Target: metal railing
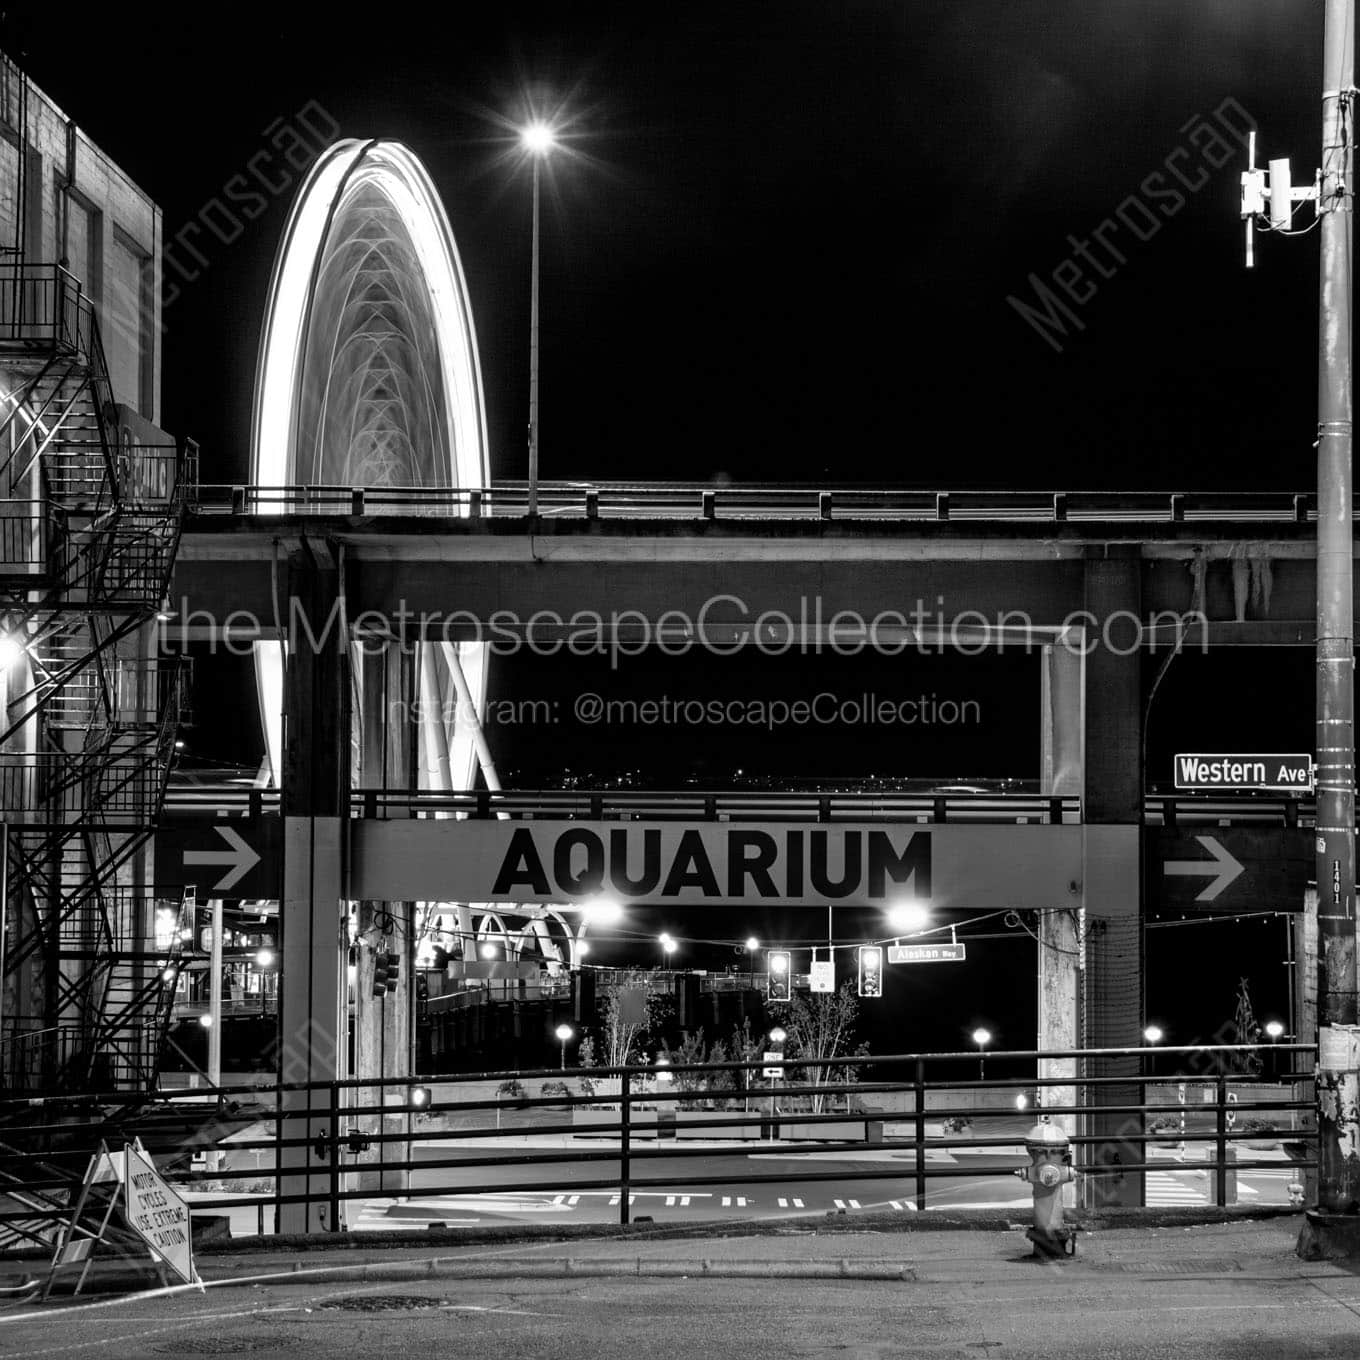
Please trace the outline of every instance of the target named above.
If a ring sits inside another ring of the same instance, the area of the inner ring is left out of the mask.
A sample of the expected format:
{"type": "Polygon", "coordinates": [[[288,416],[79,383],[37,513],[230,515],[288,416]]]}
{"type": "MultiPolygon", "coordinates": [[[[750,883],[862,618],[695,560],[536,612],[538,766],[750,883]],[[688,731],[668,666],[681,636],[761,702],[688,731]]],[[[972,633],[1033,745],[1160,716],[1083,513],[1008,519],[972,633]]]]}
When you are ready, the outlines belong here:
{"type": "MultiPolygon", "coordinates": [[[[350,795],[351,815],[369,818],[451,815],[479,819],[751,821],[806,821],[839,822],[875,821],[1075,824],[1080,820],[1080,798],[1025,794],[886,794],[878,792],[824,794],[757,790],[745,791],[591,791],[563,790],[521,791],[392,791],[360,789],[350,795]]],[[[220,811],[250,815],[278,811],[279,790],[231,786],[177,785],[168,790],[165,807],[171,812],[220,811]]]]}
{"type": "MultiPolygon", "coordinates": [[[[183,1091],[147,1096],[126,1129],[198,1114],[205,1132],[161,1149],[181,1187],[211,1191],[193,1205],[199,1212],[253,1211],[261,1233],[287,1205],[323,1211],[329,1229],[341,1227],[343,1205],[418,1193],[422,1199],[532,1191],[610,1191],[617,1195],[619,1221],[628,1224],[634,1194],[732,1183],[735,1177],[702,1168],[713,1147],[683,1145],[676,1132],[741,1142],[761,1152],[761,1162],[738,1174],[743,1183],[811,1184],[845,1180],[897,1182],[919,1210],[928,1208],[931,1181],[997,1176],[999,1168],[931,1154],[986,1150],[1024,1166],[1023,1133],[1034,1117],[1082,1123],[1086,1131],[1071,1135],[1074,1164],[1082,1177],[1119,1183],[1152,1170],[1213,1173],[1213,1204],[1228,1204],[1238,1173],[1281,1168],[1281,1159],[1253,1158],[1239,1140],[1285,1144],[1288,1171],[1299,1178],[1317,1166],[1308,1073],[1287,1071],[1288,1091],[1238,1067],[1261,1062],[1310,1067],[1316,1050],[1310,1045],[1229,1046],[987,1053],[991,1077],[959,1080],[955,1073],[979,1063],[976,1052],[781,1060],[782,1079],[761,1084],[768,1058],[747,1062],[482,1073],[373,1082],[349,1081],[221,1088],[196,1108],[183,1091]],[[805,1158],[806,1152],[862,1151],[867,1140],[883,1144],[893,1153],[882,1165],[857,1159],[852,1171],[805,1158]],[[193,1154],[225,1149],[256,1164],[185,1170],[193,1154]],[[1079,1075],[1037,1076],[1043,1065],[1063,1060],[1084,1069],[1079,1075]],[[526,1120],[539,1138],[561,1137],[556,1147],[525,1147],[526,1120]],[[1148,1150],[1172,1141],[1186,1160],[1156,1157],[1148,1150]],[[413,1140],[439,1155],[413,1159],[413,1140]],[[531,1182],[497,1171],[531,1169],[531,1182]],[[267,1182],[265,1198],[240,1187],[267,1182]],[[1236,1130],[1236,1118],[1270,1115],[1236,1130]],[[1190,1086],[1207,1098],[1184,1104],[1190,1086]],[[1031,1108],[1016,1110],[1015,1095],[1026,1095],[1031,1108]],[[1207,1154],[1189,1159],[1191,1145],[1207,1154]]],[[[100,1140],[110,1138],[96,1097],[0,1102],[0,1138],[17,1151],[8,1158],[31,1192],[68,1193],[100,1140]],[[70,1170],[68,1179],[48,1173],[56,1149],[70,1170]]],[[[0,1240],[11,1224],[33,1225],[33,1211],[0,1212],[0,1240]]]]}
{"type": "MultiPolygon", "coordinates": [[[[1280,491],[1044,491],[916,489],[875,486],[760,484],[716,488],[705,484],[544,482],[538,490],[539,518],[659,518],[700,519],[785,518],[816,520],[1111,522],[1162,523],[1214,521],[1308,524],[1316,521],[1316,493],[1280,491]]],[[[266,515],[504,517],[528,517],[527,483],[503,480],[485,488],[308,486],[275,487],[240,484],[200,485],[193,508],[198,515],[266,515]]]]}
{"type": "MultiPolygon", "coordinates": [[[[376,817],[439,814],[474,817],[617,819],[883,821],[1074,824],[1081,820],[1081,798],[1006,791],[964,793],[853,791],[826,793],[797,790],[665,790],[431,791],[359,790],[350,795],[351,816],[376,817]]],[[[1188,825],[1312,827],[1316,818],[1312,796],[1220,795],[1150,792],[1145,796],[1145,822],[1152,826],[1188,825]]],[[[165,805],[173,813],[222,813],[247,816],[278,812],[279,790],[198,781],[171,783],[165,805]]]]}

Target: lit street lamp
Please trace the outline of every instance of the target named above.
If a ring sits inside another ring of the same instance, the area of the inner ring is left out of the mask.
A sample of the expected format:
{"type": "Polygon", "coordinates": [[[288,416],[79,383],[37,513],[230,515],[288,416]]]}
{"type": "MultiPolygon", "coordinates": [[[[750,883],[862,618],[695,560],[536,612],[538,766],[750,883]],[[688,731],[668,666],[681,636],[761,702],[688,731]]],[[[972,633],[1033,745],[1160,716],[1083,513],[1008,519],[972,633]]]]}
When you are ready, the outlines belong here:
{"type": "Polygon", "coordinates": [[[1160,1043],[1164,1037],[1164,1032],[1158,1025],[1152,1024],[1145,1028],[1143,1035],[1144,1040],[1150,1045],[1156,1045],[1160,1043]]]}
{"type": "Polygon", "coordinates": [[[1284,1025],[1277,1020],[1272,1020],[1267,1022],[1264,1028],[1267,1035],[1272,1043],[1276,1042],[1284,1035],[1284,1025]]]}
{"type": "Polygon", "coordinates": [[[667,933],[663,932],[659,938],[659,943],[661,947],[663,956],[663,966],[669,966],[670,961],[670,957],[678,947],[676,940],[667,933]]]}
{"type": "Polygon", "coordinates": [[[745,942],[745,949],[748,955],[748,987],[754,988],[754,954],[760,949],[760,941],[753,935],[747,938],[745,942]]]}
{"type": "Polygon", "coordinates": [[[985,1048],[993,1037],[990,1031],[983,1027],[979,1027],[973,1031],[971,1037],[974,1043],[980,1048],[980,1080],[985,1080],[985,1048]]]}
{"type": "Polygon", "coordinates": [[[539,378],[540,166],[555,144],[555,134],[550,126],[540,121],[535,121],[522,130],[520,143],[532,160],[532,247],[529,422],[528,513],[530,517],[536,516],[538,508],[539,426],[539,378]]]}
{"type": "Polygon", "coordinates": [[[916,933],[927,927],[930,921],[930,908],[919,901],[909,900],[894,904],[888,909],[887,916],[890,925],[895,932],[903,935],[916,933]]]}
{"type": "Polygon", "coordinates": [[[556,1028],[555,1035],[561,1046],[561,1070],[565,1070],[565,1051],[567,1044],[574,1034],[573,1026],[563,1023],[556,1028]]]}

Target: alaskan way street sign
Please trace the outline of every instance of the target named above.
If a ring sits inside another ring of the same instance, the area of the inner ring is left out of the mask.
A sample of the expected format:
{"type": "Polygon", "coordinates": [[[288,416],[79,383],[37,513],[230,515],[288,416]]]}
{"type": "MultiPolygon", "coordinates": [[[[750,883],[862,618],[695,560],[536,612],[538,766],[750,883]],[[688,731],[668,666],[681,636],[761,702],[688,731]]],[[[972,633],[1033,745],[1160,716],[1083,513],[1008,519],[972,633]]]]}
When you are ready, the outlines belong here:
{"type": "Polygon", "coordinates": [[[1148,829],[1145,835],[1145,863],[1148,902],[1151,909],[1300,911],[1313,864],[1310,833],[1298,828],[1204,828],[1164,827],[1148,829]]]}
{"type": "Polygon", "coordinates": [[[948,961],[966,961],[966,945],[962,943],[941,943],[936,944],[898,945],[889,946],[887,952],[887,960],[889,964],[948,961]]]}

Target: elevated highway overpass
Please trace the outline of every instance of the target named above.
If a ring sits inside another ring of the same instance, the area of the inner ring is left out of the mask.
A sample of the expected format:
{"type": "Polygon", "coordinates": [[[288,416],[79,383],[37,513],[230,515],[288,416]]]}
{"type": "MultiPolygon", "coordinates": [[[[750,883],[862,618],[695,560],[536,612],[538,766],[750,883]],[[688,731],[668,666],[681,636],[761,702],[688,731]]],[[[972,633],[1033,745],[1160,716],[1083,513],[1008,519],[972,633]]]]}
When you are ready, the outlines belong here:
{"type": "MultiPolygon", "coordinates": [[[[1147,800],[1142,763],[1147,648],[1313,644],[1316,509],[1309,495],[931,492],[862,488],[545,484],[531,519],[523,483],[497,483],[482,491],[331,487],[204,487],[186,525],[172,589],[167,641],[249,644],[288,635],[291,655],[280,705],[286,721],[277,814],[282,824],[286,976],[284,1033],[341,1033],[344,983],[336,958],[336,902],[384,894],[363,862],[396,835],[379,823],[468,811],[493,828],[498,817],[529,816],[504,800],[464,806],[381,792],[410,786],[410,774],[352,767],[351,645],[357,639],[532,642],[544,651],[590,627],[631,645],[704,641],[723,649],[754,644],[1035,646],[1041,654],[1040,777],[1032,808],[990,809],[965,836],[956,809],[903,803],[875,809],[875,824],[898,822],[890,852],[906,857],[917,834],[947,861],[959,848],[986,862],[986,841],[1024,847],[1009,871],[1034,877],[1017,901],[1049,893],[1052,908],[1038,913],[1041,1048],[1137,1049],[1142,1038],[1143,914],[1165,888],[1163,861],[1207,854],[1244,866],[1220,881],[1280,904],[1308,850],[1295,803],[1238,832],[1147,800]],[[1059,887],[1049,888],[1056,856],[1064,856],[1059,887]]],[[[524,851],[550,856],[564,838],[609,845],[621,811],[587,806],[533,811],[544,838],[524,851]]],[[[808,823],[809,844],[826,848],[860,808],[824,811],[815,799],[795,817],[808,823]]],[[[1107,1161],[1137,1162],[1115,1111],[1091,1116],[1107,1161]]],[[[333,1076],[335,1047],[309,1041],[289,1059],[299,1080],[333,1076]]],[[[1111,1059],[1099,1102],[1118,1107],[1135,1101],[1132,1070],[1111,1059]]],[[[445,879],[453,885],[476,832],[450,818],[445,879]]],[[[414,684],[398,645],[373,664],[394,684],[414,684]]],[[[1137,1203],[1142,1184],[1136,1176],[1102,1182],[1113,1199],[1137,1203]]],[[[716,850],[704,805],[693,810],[694,843],[716,850]]],[[[397,748],[374,733],[364,749],[397,748]]],[[[1075,1076],[1055,1063],[1048,1076],[1075,1076]]]]}
{"type": "Polygon", "coordinates": [[[1315,511],[1313,497],[1280,493],[1064,493],[922,492],[859,488],[547,485],[540,493],[541,515],[528,520],[523,483],[503,483],[482,492],[356,488],[205,488],[187,524],[171,593],[176,639],[274,637],[288,607],[290,570],[344,565],[344,593],[349,619],[399,616],[400,627],[451,640],[485,635],[492,622],[506,636],[532,629],[536,638],[566,637],[572,614],[624,615],[620,628],[706,626],[715,644],[741,640],[766,610],[790,616],[800,637],[852,640],[853,622],[833,622],[842,611],[890,630],[901,616],[900,636],[928,641],[944,627],[974,641],[983,620],[996,638],[1012,639],[1027,626],[1045,634],[1086,617],[1092,562],[1124,561],[1123,604],[1142,620],[1145,645],[1311,645],[1313,639],[1315,511]],[[1189,611],[1204,619],[1187,635],[1182,617],[1189,611]]]}

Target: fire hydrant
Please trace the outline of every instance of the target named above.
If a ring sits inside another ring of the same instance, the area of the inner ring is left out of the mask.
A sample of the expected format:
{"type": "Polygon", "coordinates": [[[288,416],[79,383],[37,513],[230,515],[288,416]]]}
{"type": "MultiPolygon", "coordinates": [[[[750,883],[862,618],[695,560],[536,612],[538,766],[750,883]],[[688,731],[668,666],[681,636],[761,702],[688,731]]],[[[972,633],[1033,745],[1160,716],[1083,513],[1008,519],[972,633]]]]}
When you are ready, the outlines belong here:
{"type": "Polygon", "coordinates": [[[1033,1225],[1025,1234],[1034,1244],[1034,1257],[1042,1259],[1052,1259],[1075,1254],[1075,1229],[1064,1225],[1062,1187],[1076,1180],[1076,1172],[1072,1166],[1069,1139],[1059,1127],[1050,1123],[1038,1123],[1026,1135],[1025,1146],[1030,1158],[1030,1165],[1016,1170],[1015,1174],[1033,1186],[1033,1225]]]}

